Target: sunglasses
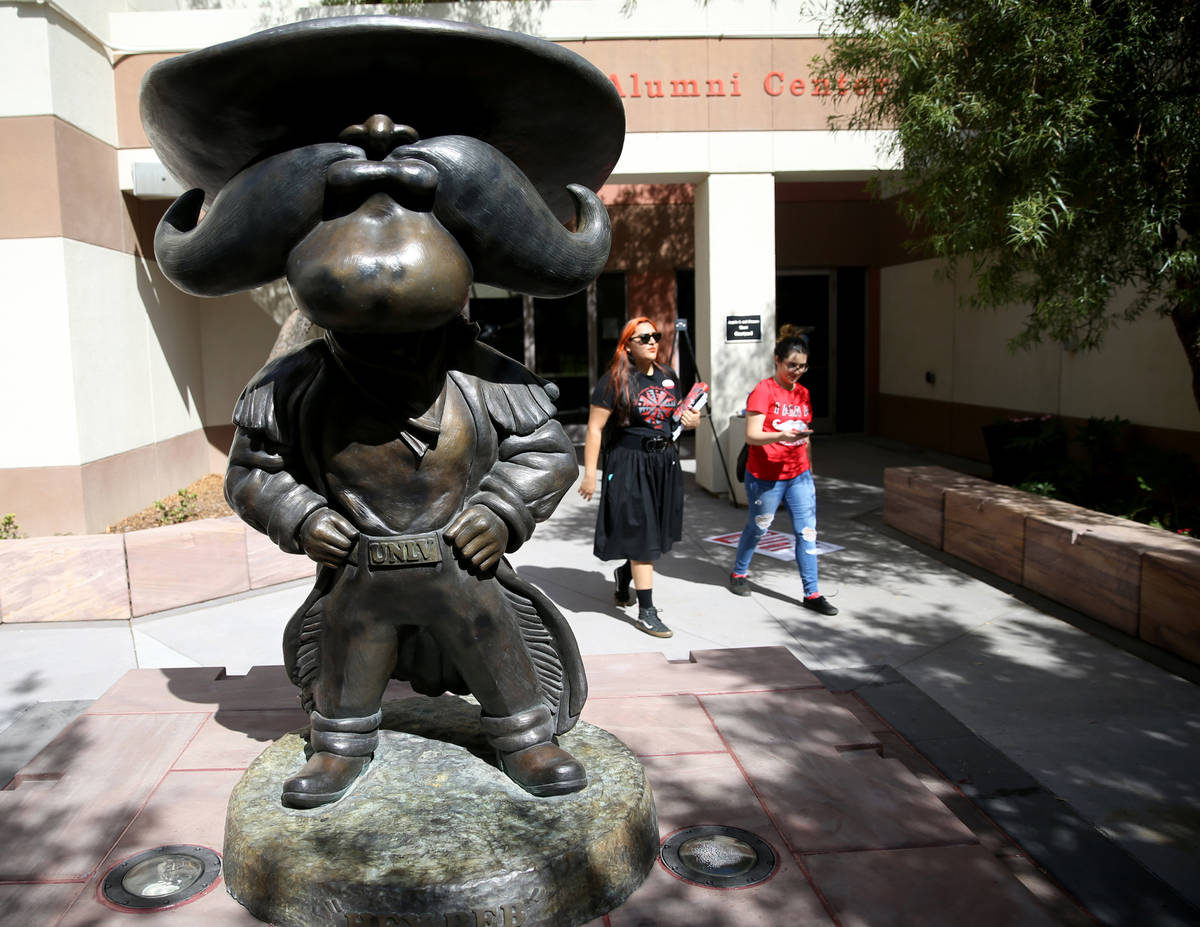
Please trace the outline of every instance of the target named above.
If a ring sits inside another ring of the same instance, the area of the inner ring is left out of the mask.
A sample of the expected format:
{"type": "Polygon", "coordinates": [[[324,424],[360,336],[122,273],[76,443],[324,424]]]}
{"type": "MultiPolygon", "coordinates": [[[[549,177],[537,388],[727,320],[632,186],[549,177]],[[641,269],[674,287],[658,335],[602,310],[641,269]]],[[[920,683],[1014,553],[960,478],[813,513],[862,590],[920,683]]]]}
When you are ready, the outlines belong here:
{"type": "Polygon", "coordinates": [[[644,345],[648,345],[652,342],[658,344],[662,338],[662,332],[657,332],[645,333],[631,336],[630,340],[644,345]]]}

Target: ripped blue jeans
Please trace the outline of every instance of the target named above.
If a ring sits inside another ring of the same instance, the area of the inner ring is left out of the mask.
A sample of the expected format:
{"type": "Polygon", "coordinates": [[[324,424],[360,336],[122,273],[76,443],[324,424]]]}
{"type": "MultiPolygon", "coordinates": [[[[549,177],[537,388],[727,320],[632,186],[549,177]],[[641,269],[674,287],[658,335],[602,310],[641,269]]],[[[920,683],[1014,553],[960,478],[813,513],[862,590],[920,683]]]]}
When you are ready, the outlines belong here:
{"type": "Polygon", "coordinates": [[[796,560],[806,597],[818,594],[818,574],[816,544],[816,507],[815,488],[811,469],[789,480],[760,480],[746,472],[745,484],[749,507],[749,518],[739,541],[733,572],[740,575],[747,573],[756,546],[768,529],[781,503],[786,503],[792,522],[795,539],[796,560]]]}

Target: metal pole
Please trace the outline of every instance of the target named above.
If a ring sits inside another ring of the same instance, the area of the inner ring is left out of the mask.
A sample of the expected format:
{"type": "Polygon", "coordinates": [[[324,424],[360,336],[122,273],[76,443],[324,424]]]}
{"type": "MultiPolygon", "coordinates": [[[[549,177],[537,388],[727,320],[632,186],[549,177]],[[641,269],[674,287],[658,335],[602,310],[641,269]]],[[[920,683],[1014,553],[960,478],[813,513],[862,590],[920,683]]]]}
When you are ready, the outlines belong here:
{"type": "MultiPolygon", "coordinates": [[[[712,404],[710,401],[709,406],[710,414],[704,416],[709,420],[715,446],[717,450],[728,485],[730,502],[736,509],[737,501],[733,488],[734,479],[729,469],[723,450],[722,444],[716,431],[711,414],[712,404]]],[[[675,324],[675,329],[687,351],[698,379],[704,380],[688,332],[688,324],[686,319],[676,319],[675,324]]]]}

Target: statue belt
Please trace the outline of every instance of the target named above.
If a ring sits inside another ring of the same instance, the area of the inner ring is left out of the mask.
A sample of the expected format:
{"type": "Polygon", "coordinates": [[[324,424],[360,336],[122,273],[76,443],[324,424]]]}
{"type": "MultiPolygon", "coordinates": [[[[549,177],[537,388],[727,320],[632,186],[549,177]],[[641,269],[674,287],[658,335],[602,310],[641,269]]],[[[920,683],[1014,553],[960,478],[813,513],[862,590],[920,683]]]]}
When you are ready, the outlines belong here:
{"type": "Polygon", "coordinates": [[[356,546],[357,558],[360,568],[371,571],[434,566],[443,560],[443,548],[439,533],[428,532],[414,535],[372,536],[360,534],[356,546]]]}

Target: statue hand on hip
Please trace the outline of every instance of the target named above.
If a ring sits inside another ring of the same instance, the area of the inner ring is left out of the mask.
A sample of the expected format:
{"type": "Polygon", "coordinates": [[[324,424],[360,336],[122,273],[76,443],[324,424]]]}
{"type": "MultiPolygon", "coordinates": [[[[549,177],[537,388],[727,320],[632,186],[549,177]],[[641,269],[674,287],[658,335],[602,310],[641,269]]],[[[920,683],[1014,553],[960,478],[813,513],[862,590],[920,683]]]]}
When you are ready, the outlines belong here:
{"type": "Polygon", "coordinates": [[[330,508],[324,507],[316,510],[305,519],[299,530],[299,540],[306,554],[313,560],[336,568],[345,561],[353,547],[359,533],[350,522],[330,508]]]}
{"type": "Polygon", "coordinates": [[[472,505],[459,514],[444,532],[445,538],[454,545],[457,552],[470,566],[482,573],[495,567],[505,551],[509,535],[508,527],[502,519],[484,505],[472,505]]]}

